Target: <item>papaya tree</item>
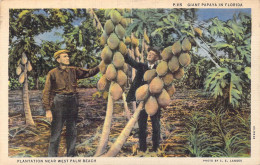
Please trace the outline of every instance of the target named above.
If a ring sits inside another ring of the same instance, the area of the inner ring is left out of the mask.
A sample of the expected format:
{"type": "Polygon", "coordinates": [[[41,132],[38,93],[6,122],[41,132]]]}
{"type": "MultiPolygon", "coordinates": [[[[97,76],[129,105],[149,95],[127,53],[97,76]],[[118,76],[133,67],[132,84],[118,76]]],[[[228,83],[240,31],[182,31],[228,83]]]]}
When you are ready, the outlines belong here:
{"type": "Polygon", "coordinates": [[[35,124],[31,114],[31,112],[29,100],[29,95],[28,82],[28,78],[27,73],[31,71],[32,71],[32,67],[30,62],[27,57],[25,53],[23,53],[21,59],[19,63],[20,63],[19,65],[16,69],[16,74],[19,75],[19,83],[24,85],[23,86],[22,95],[23,105],[25,116],[26,125],[31,126],[35,126],[35,124]]]}
{"type": "MultiPolygon", "coordinates": [[[[108,140],[111,124],[112,115],[113,101],[120,99],[124,89],[122,85],[125,83],[126,76],[122,71],[124,68],[124,58],[123,56],[127,54],[127,50],[123,40],[125,36],[125,29],[120,29],[122,17],[118,10],[114,9],[109,13],[109,20],[105,23],[103,36],[108,36],[103,43],[106,44],[101,54],[102,62],[102,67],[101,71],[103,75],[98,83],[98,90],[107,90],[109,86],[107,112],[101,137],[95,156],[116,156],[125,142],[138,118],[138,116],[141,110],[145,110],[148,115],[152,116],[157,112],[159,108],[165,108],[171,103],[171,97],[175,92],[175,86],[173,82],[174,79],[180,80],[184,75],[184,67],[187,67],[191,61],[190,51],[192,50],[192,45],[189,39],[185,33],[176,41],[171,46],[167,46],[163,51],[161,55],[162,59],[158,64],[156,69],[147,71],[144,75],[144,79],[147,83],[138,88],[136,92],[136,99],[141,102],[131,118],[115,142],[106,154],[104,154],[108,140]],[[121,86],[121,82],[124,82],[121,86]]],[[[137,47],[139,40],[132,37],[130,42],[137,47]]],[[[127,42],[127,38],[125,38],[125,43],[127,42]]]]}
{"type": "Polygon", "coordinates": [[[221,40],[215,40],[211,45],[212,49],[216,51],[221,51],[225,53],[220,57],[220,61],[223,67],[216,69],[212,69],[205,82],[205,88],[210,91],[212,91],[212,96],[217,99],[221,102],[225,101],[224,107],[227,108],[230,104],[234,107],[238,107],[243,103],[249,103],[251,91],[249,87],[251,86],[251,52],[250,54],[251,46],[251,20],[250,15],[243,13],[239,13],[238,16],[234,14],[233,19],[226,21],[222,21],[216,18],[211,19],[212,23],[213,24],[209,27],[209,31],[212,36],[221,36],[221,40]]]}
{"type": "Polygon", "coordinates": [[[40,69],[39,66],[41,66],[41,58],[38,56],[48,56],[50,59],[54,54],[46,54],[42,55],[42,50],[40,53],[41,48],[45,43],[40,42],[36,42],[38,36],[47,32],[49,32],[55,28],[61,27],[66,25],[70,25],[73,22],[74,18],[82,17],[83,9],[74,9],[76,10],[70,9],[10,9],[9,16],[10,14],[9,29],[10,33],[9,38],[9,46],[10,44],[9,53],[9,76],[14,78],[15,68],[18,66],[17,62],[19,58],[19,54],[25,52],[30,60],[31,64],[35,70],[31,74],[36,84],[38,84],[38,78],[45,75],[49,68],[50,67],[44,68],[44,67],[40,69]]]}
{"type": "Polygon", "coordinates": [[[123,20],[122,14],[120,10],[112,9],[114,10],[106,10],[109,11],[109,14],[105,14],[107,19],[104,26],[104,31],[102,35],[101,41],[103,40],[104,47],[101,53],[101,58],[102,60],[100,66],[100,70],[103,75],[98,82],[97,86],[100,91],[104,91],[108,90],[108,102],[107,106],[106,115],[99,144],[95,154],[95,156],[99,156],[104,154],[108,141],[109,134],[110,132],[114,101],[119,100],[123,95],[123,89],[126,84],[127,80],[126,72],[127,70],[124,58],[127,54],[127,48],[123,39],[125,38],[125,32],[126,24],[122,23],[122,18],[123,20]]]}

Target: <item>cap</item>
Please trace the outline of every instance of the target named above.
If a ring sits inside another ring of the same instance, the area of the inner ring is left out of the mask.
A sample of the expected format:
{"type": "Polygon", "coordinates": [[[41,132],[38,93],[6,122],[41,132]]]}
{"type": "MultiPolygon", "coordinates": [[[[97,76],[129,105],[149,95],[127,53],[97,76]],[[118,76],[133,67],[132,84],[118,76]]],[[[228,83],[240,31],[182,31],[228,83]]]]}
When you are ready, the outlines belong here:
{"type": "Polygon", "coordinates": [[[152,50],[153,51],[158,55],[158,58],[160,56],[160,52],[159,47],[155,46],[156,47],[150,47],[148,48],[148,52],[152,50]]]}
{"type": "Polygon", "coordinates": [[[60,54],[69,52],[69,50],[60,50],[54,53],[54,58],[57,59],[58,58],[60,54]]]}

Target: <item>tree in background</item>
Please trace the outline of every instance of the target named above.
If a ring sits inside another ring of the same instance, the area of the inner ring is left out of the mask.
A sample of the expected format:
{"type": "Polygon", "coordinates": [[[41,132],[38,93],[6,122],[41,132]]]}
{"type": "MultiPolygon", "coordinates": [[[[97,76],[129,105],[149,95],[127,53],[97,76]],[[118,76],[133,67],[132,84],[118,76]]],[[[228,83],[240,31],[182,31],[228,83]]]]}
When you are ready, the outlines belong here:
{"type": "Polygon", "coordinates": [[[23,104],[25,115],[26,125],[33,126],[35,126],[35,124],[32,117],[31,112],[29,100],[28,80],[27,71],[32,71],[32,67],[30,62],[27,57],[25,53],[23,53],[21,59],[19,61],[20,64],[19,65],[16,69],[16,74],[19,75],[19,83],[22,84],[23,84],[22,96],[23,104]]]}
{"type": "MultiPolygon", "coordinates": [[[[15,79],[15,68],[18,66],[19,54],[26,53],[31,62],[32,67],[36,69],[31,74],[36,86],[34,86],[38,89],[39,79],[42,79],[51,68],[55,67],[55,61],[53,58],[53,53],[64,46],[71,51],[72,58],[72,64],[84,67],[87,63],[90,67],[98,63],[96,56],[100,49],[97,43],[98,41],[97,34],[101,31],[92,25],[93,22],[89,13],[86,12],[86,9],[11,9],[9,13],[10,17],[10,25],[9,29],[10,33],[9,38],[9,80],[15,79]],[[64,38],[60,41],[53,42],[51,41],[41,41],[40,43],[36,43],[36,37],[47,32],[50,32],[54,29],[62,29],[62,34],[57,34],[64,38]],[[80,26],[75,26],[75,22],[79,20],[83,20],[80,26]]],[[[102,22],[103,10],[95,12],[102,22]]]]}

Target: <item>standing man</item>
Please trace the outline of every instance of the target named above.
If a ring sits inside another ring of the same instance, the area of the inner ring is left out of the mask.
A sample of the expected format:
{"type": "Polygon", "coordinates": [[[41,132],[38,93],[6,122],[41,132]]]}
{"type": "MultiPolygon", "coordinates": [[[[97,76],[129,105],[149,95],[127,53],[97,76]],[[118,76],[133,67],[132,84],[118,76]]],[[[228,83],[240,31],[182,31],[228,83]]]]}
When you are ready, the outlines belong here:
{"type": "MultiPolygon", "coordinates": [[[[135,93],[137,89],[138,88],[143,85],[148,83],[143,80],[143,76],[146,71],[150,69],[155,69],[157,65],[156,66],[156,61],[159,59],[160,55],[159,51],[157,49],[153,48],[149,48],[148,51],[147,58],[147,62],[149,63],[145,63],[137,62],[128,55],[125,58],[125,62],[137,70],[137,72],[129,91],[129,92],[126,99],[127,102],[136,101],[135,93]]],[[[139,144],[140,150],[144,152],[147,150],[147,146],[146,142],[147,134],[146,130],[147,128],[147,121],[148,115],[144,109],[140,113],[138,121],[139,129],[139,144]]],[[[153,151],[157,151],[158,147],[159,147],[160,133],[160,108],[157,113],[151,117],[153,132],[152,138],[153,144],[153,151]]]]}
{"type": "Polygon", "coordinates": [[[85,69],[74,67],[69,66],[70,63],[68,54],[69,50],[58,50],[54,55],[54,57],[59,64],[59,66],[51,70],[47,75],[45,85],[43,92],[43,104],[46,111],[46,116],[49,121],[51,121],[51,130],[50,143],[48,151],[48,157],[58,157],[58,152],[60,137],[65,120],[66,122],[66,134],[67,156],[70,157],[75,157],[75,149],[77,132],[76,125],[78,113],[78,102],[76,89],[77,85],[77,79],[87,78],[96,75],[99,71],[98,65],[92,69],[85,69]],[[51,101],[53,103],[51,106],[51,101]]]}

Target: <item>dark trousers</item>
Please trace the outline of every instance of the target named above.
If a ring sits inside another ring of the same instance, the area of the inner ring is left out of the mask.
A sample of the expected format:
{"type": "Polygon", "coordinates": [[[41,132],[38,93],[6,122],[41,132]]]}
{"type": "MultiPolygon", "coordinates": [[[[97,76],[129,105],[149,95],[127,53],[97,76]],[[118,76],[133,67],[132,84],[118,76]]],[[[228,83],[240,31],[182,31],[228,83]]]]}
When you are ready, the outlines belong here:
{"type": "MultiPolygon", "coordinates": [[[[145,152],[147,149],[146,139],[147,137],[147,121],[148,115],[145,110],[142,110],[140,113],[138,121],[139,127],[139,142],[140,150],[145,152]]],[[[158,147],[159,149],[160,133],[160,110],[158,110],[158,111],[155,115],[151,116],[152,126],[152,131],[153,151],[157,151],[158,147]]]]}
{"type": "Polygon", "coordinates": [[[50,143],[48,151],[48,156],[51,157],[57,157],[58,155],[58,151],[62,129],[65,122],[66,120],[66,137],[67,153],[67,157],[71,157],[75,156],[76,137],[77,135],[76,123],[78,114],[78,109],[77,102],[78,104],[77,96],[75,95],[56,95],[54,98],[54,103],[52,108],[52,112],[53,118],[51,125],[51,132],[50,143]]]}

